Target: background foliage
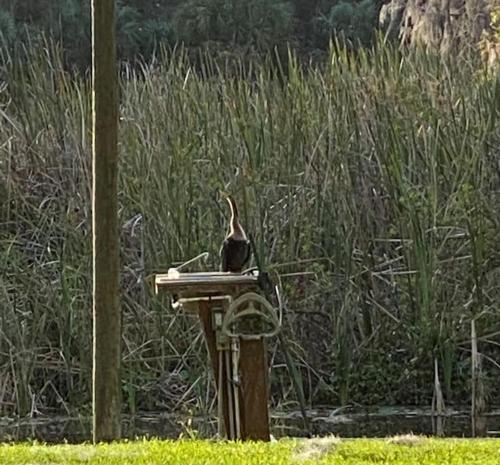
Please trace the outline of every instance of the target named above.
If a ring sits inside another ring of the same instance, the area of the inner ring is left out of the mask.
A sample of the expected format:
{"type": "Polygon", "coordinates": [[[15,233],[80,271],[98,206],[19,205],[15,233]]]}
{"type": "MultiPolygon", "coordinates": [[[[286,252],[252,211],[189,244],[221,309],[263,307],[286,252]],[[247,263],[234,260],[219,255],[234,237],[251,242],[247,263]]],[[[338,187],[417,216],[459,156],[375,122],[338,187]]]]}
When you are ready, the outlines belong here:
{"type": "MultiPolygon", "coordinates": [[[[124,60],[131,60],[139,56],[149,57],[159,43],[172,45],[180,40],[193,47],[215,42],[221,49],[239,46],[252,50],[263,51],[288,41],[302,49],[310,51],[317,47],[325,49],[333,31],[338,31],[354,43],[359,40],[364,43],[370,43],[377,22],[380,0],[351,1],[323,0],[200,0],[118,0],[118,37],[120,57],[124,60]]],[[[16,41],[34,40],[44,31],[62,42],[66,53],[66,63],[84,66],[90,63],[90,33],[89,0],[0,0],[0,31],[6,44],[12,44],[16,41]]]]}
{"type": "MultiPolygon", "coordinates": [[[[208,249],[211,254],[210,269],[217,267],[218,249],[225,231],[225,206],[217,203],[215,191],[224,186],[239,198],[246,228],[255,234],[258,248],[281,281],[288,301],[285,323],[310,404],[431,404],[434,385],[434,363],[436,359],[447,405],[467,402],[470,396],[470,322],[475,319],[484,366],[485,391],[491,404],[499,401],[494,381],[498,374],[500,276],[498,170],[500,80],[478,71],[474,63],[415,50],[405,55],[387,45],[352,54],[337,43],[324,66],[303,69],[293,53],[281,68],[267,60],[218,61],[206,53],[198,57],[195,65],[181,47],[173,55],[159,54],[155,64],[123,65],[121,85],[120,185],[124,346],[123,385],[127,411],[166,409],[206,413],[214,408],[205,350],[197,320],[165,308],[166,298],[151,296],[146,277],[208,249]]],[[[88,75],[67,73],[62,64],[63,51],[50,43],[36,43],[20,57],[3,51],[0,99],[0,413],[9,415],[85,411],[89,406],[91,372],[90,100],[88,75]]],[[[271,345],[273,407],[286,406],[295,399],[279,347],[271,345]]]]}
{"type": "MultiPolygon", "coordinates": [[[[500,82],[493,66],[488,74],[468,55],[451,57],[417,48],[404,51],[372,40],[380,3],[312,0],[279,1],[201,0],[152,2],[133,0],[118,2],[118,40],[121,59],[120,210],[123,273],[122,282],[125,410],[160,410],[212,413],[214,400],[204,346],[197,320],[169,309],[166,298],[152,296],[146,277],[208,249],[212,257],[206,267],[216,268],[218,251],[226,226],[226,209],[215,198],[219,187],[233,192],[240,201],[246,228],[254,233],[257,245],[285,292],[287,305],[284,321],[309,405],[431,404],[436,362],[447,405],[470,402],[471,322],[475,321],[484,370],[481,375],[488,403],[500,403],[494,381],[498,374],[500,276],[499,213],[500,82]],[[319,49],[324,59],[305,66],[304,53],[319,49]]],[[[0,415],[89,412],[91,371],[90,114],[89,64],[90,26],[88,1],[66,0],[0,1],[1,52],[0,75],[0,415]]],[[[271,345],[273,407],[288,407],[296,401],[279,346],[271,345]]],[[[492,29],[482,46],[497,54],[498,29],[492,29]]]]}

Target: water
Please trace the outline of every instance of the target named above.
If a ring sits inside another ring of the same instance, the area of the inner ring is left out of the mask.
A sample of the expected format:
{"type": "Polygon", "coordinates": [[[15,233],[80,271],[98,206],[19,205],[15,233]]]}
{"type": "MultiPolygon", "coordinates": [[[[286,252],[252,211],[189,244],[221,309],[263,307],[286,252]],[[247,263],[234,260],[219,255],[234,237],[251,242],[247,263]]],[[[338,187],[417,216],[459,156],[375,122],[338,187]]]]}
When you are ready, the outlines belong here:
{"type": "MultiPolygon", "coordinates": [[[[329,408],[309,410],[309,414],[312,435],[319,436],[334,434],[343,437],[382,437],[410,433],[428,435],[433,435],[433,416],[430,409],[420,408],[400,408],[386,407],[373,409],[335,409],[329,408]]],[[[37,440],[50,443],[66,441],[70,443],[89,441],[91,437],[91,418],[82,416],[73,418],[65,417],[44,417],[17,419],[9,418],[0,418],[0,441],[37,440]]],[[[216,419],[212,417],[190,417],[183,415],[159,413],[149,413],[132,417],[124,415],[122,425],[124,438],[148,437],[167,438],[173,439],[182,437],[214,437],[217,429],[216,419]]],[[[299,412],[289,411],[287,412],[272,412],[271,417],[271,430],[274,437],[293,436],[303,436],[307,433],[302,429],[303,422],[299,412]]],[[[445,436],[470,436],[471,432],[469,412],[465,409],[448,409],[443,417],[443,427],[445,436]]],[[[488,436],[500,436],[500,408],[487,413],[488,436]]]]}

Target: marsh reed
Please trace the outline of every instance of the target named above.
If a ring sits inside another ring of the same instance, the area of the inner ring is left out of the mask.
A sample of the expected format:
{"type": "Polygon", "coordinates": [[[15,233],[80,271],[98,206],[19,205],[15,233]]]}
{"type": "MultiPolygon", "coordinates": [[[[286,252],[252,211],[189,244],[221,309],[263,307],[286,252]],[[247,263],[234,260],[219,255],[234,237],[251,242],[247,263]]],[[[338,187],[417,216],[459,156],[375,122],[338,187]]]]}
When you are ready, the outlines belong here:
{"type": "MultiPolygon", "coordinates": [[[[337,45],[322,66],[302,66],[292,54],[281,67],[274,61],[214,59],[202,54],[193,62],[182,49],[160,53],[153,63],[123,64],[121,72],[120,177],[120,219],[122,227],[123,385],[126,412],[166,409],[208,413],[214,405],[205,351],[197,320],[168,308],[166,296],[152,296],[145,277],[204,251],[210,252],[209,269],[217,267],[218,248],[224,234],[226,210],[217,203],[216,189],[231,190],[240,201],[245,228],[253,232],[259,252],[283,284],[288,306],[285,322],[309,404],[431,404],[437,367],[446,406],[470,400],[470,325],[475,320],[478,351],[483,354],[484,388],[491,402],[500,402],[499,392],[490,389],[499,369],[500,234],[500,80],[486,76],[465,59],[446,60],[420,51],[403,53],[385,45],[351,54],[337,45]]],[[[13,55],[2,53],[0,78],[0,415],[89,412],[91,375],[90,96],[88,75],[64,71],[59,47],[49,43],[13,55]]],[[[271,345],[273,407],[293,407],[295,399],[279,346],[271,345]]]]}

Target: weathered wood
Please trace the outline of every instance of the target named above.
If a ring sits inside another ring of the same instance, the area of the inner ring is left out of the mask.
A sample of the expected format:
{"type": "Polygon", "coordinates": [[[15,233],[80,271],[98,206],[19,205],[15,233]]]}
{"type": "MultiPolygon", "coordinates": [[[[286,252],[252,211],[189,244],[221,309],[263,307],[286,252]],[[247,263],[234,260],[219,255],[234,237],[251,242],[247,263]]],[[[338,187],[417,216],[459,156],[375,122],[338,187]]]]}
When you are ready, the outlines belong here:
{"type": "Polygon", "coordinates": [[[117,180],[118,151],[117,146],[118,114],[117,89],[118,85],[116,59],[115,34],[115,0],[92,0],[92,51],[93,121],[93,294],[93,321],[94,325],[93,344],[93,442],[116,440],[120,437],[121,390],[120,370],[121,352],[121,320],[119,300],[119,254],[117,180]]]}
{"type": "MultiPolygon", "coordinates": [[[[174,272],[170,272],[166,274],[156,274],[154,280],[155,292],[165,291],[177,296],[177,299],[183,298],[187,299],[206,298],[228,295],[235,296],[245,292],[258,290],[258,275],[243,275],[235,273],[213,272],[178,273],[174,272]]],[[[192,304],[188,308],[193,308],[192,304]]]]}
{"type": "Polygon", "coordinates": [[[251,440],[257,440],[270,441],[270,436],[268,406],[268,370],[265,341],[262,339],[257,340],[240,340],[240,377],[241,381],[240,390],[240,395],[242,435],[242,439],[251,440]]]}
{"type": "MultiPolygon", "coordinates": [[[[240,340],[239,378],[240,380],[239,393],[241,440],[258,440],[269,441],[270,437],[268,406],[268,382],[267,375],[268,371],[265,344],[264,340],[240,340]]],[[[219,366],[219,353],[216,346],[216,337],[212,322],[212,305],[211,301],[201,300],[199,304],[199,315],[204,332],[205,338],[213,369],[216,382],[220,379],[220,372],[222,368],[222,379],[226,380],[233,373],[227,373],[225,365],[219,366]]],[[[230,430],[229,423],[229,404],[228,391],[224,382],[222,391],[224,424],[226,433],[230,430]]]]}
{"type": "Polygon", "coordinates": [[[179,273],[171,272],[166,274],[157,274],[154,281],[156,294],[161,290],[173,293],[178,293],[183,292],[185,297],[205,296],[223,294],[231,294],[239,287],[244,287],[245,291],[252,287],[258,287],[258,275],[245,275],[219,272],[205,273],[198,272],[192,273],[179,273]]]}
{"type": "Polygon", "coordinates": [[[167,291],[175,296],[176,304],[188,312],[197,311],[201,321],[217,387],[221,389],[222,411],[223,423],[227,438],[232,436],[240,427],[241,440],[262,440],[266,441],[270,440],[268,403],[268,371],[265,344],[265,340],[251,340],[239,339],[239,349],[238,376],[233,377],[233,365],[231,350],[218,351],[216,329],[213,322],[213,313],[215,308],[227,309],[229,301],[246,292],[259,292],[259,275],[246,275],[220,272],[210,273],[180,273],[172,270],[167,274],[156,275],[154,282],[156,292],[167,291]],[[236,388],[238,399],[233,399],[233,392],[236,388]],[[238,409],[239,404],[239,418],[235,419],[238,409]]]}

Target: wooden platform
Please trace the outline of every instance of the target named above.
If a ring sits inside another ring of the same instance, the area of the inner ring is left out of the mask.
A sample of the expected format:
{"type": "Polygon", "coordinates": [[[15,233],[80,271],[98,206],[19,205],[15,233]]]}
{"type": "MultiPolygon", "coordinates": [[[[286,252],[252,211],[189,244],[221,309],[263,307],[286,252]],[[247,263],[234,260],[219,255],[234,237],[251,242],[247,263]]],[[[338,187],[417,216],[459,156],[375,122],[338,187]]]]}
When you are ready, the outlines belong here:
{"type": "Polygon", "coordinates": [[[267,402],[269,391],[266,347],[264,339],[254,340],[239,340],[239,357],[238,376],[240,384],[232,384],[233,373],[226,363],[220,364],[220,354],[231,356],[230,350],[217,350],[217,330],[214,324],[213,312],[225,312],[230,302],[242,294],[248,292],[259,292],[258,274],[245,274],[226,272],[209,272],[183,273],[171,268],[167,274],[156,274],[154,282],[156,292],[169,292],[173,298],[173,306],[182,308],[184,311],[198,314],[202,325],[216,383],[219,378],[219,373],[224,381],[223,386],[218,386],[218,394],[222,400],[222,418],[227,436],[230,437],[230,412],[234,411],[234,399],[229,398],[227,386],[237,386],[236,390],[240,408],[239,417],[242,440],[262,440],[266,441],[270,439],[268,407],[267,402]]]}
{"type": "Polygon", "coordinates": [[[159,274],[155,275],[155,292],[165,291],[176,294],[180,297],[188,298],[207,297],[221,295],[230,295],[234,296],[238,294],[240,290],[250,291],[258,288],[258,274],[245,274],[226,272],[210,272],[180,273],[174,269],[165,274],[159,274]]]}

